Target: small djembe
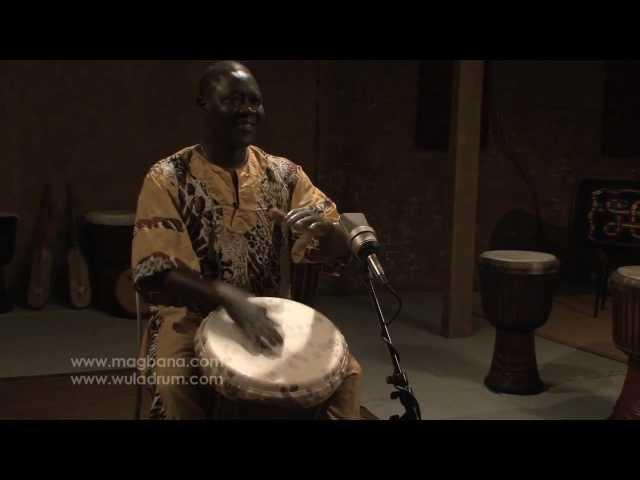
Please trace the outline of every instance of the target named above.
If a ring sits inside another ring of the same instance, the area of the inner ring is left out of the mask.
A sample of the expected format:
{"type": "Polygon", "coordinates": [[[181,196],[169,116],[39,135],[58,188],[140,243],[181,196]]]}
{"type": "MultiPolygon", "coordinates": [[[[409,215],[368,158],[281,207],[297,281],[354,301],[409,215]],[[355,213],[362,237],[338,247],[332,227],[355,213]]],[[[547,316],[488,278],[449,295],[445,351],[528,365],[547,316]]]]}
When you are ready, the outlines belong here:
{"type": "Polygon", "coordinates": [[[610,279],[610,288],[613,308],[612,312],[613,326],[613,340],[617,347],[629,356],[627,373],[623,387],[614,409],[611,419],[620,420],[640,420],[640,266],[629,266],[620,268],[613,273],[610,279]]]}
{"type": "Polygon", "coordinates": [[[544,390],[544,385],[540,378],[537,365],[534,331],[546,323],[550,314],[558,280],[559,262],[555,256],[545,253],[529,251],[490,251],[482,254],[479,263],[479,273],[481,285],[483,307],[489,321],[496,329],[495,344],[491,367],[484,383],[492,392],[525,395],[538,394],[544,390]]]}
{"type": "Polygon", "coordinates": [[[85,218],[89,247],[92,282],[96,306],[107,313],[135,318],[136,314],[135,305],[135,292],[130,272],[131,260],[131,250],[136,212],[108,211],[94,211],[86,214],[85,218]]]}
{"type": "Polygon", "coordinates": [[[6,282],[5,269],[11,262],[15,253],[15,249],[17,230],[18,216],[9,214],[2,214],[0,217],[0,313],[5,313],[11,311],[14,307],[14,303],[12,299],[6,282]]]}

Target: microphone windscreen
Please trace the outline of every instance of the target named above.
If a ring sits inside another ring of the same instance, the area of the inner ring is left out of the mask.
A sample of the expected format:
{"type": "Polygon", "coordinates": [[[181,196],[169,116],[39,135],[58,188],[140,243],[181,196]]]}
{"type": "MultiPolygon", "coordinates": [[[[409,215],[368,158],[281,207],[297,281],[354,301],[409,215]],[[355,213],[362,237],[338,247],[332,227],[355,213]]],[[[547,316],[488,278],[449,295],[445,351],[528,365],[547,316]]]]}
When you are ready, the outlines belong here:
{"type": "Polygon", "coordinates": [[[340,224],[344,229],[348,233],[358,227],[365,226],[369,225],[364,214],[360,213],[345,213],[340,216],[340,224]]]}

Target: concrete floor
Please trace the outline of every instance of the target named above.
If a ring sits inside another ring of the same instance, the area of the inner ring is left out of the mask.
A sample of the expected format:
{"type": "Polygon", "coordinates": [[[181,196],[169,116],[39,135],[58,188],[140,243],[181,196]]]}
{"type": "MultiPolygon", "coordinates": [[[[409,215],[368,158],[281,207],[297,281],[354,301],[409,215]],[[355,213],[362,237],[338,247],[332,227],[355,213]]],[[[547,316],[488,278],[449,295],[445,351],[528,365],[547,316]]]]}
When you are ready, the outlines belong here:
{"type": "Polygon", "coordinates": [[[71,373],[75,371],[70,358],[134,358],[136,354],[136,320],[114,317],[95,310],[74,310],[54,305],[48,305],[43,311],[19,309],[0,315],[0,378],[35,376],[71,373]]]}
{"type": "MultiPolygon", "coordinates": [[[[473,337],[462,339],[445,339],[437,334],[441,311],[440,296],[432,294],[403,294],[403,314],[391,327],[392,339],[401,356],[401,364],[406,371],[420,405],[424,419],[603,419],[609,416],[621,389],[626,371],[625,364],[542,339],[536,338],[538,364],[541,376],[548,388],[544,393],[534,396],[497,395],[487,390],[482,383],[489,369],[493,352],[494,328],[478,317],[478,331],[473,337]]],[[[343,331],[355,356],[359,359],[365,371],[363,394],[363,404],[375,414],[384,419],[404,411],[398,400],[388,399],[392,388],[385,383],[385,379],[392,371],[390,359],[386,348],[379,338],[378,322],[367,296],[341,298],[322,297],[316,308],[330,317],[343,331]]],[[[395,305],[389,300],[388,308],[391,313],[395,305]]]]}
{"type": "MultiPolygon", "coordinates": [[[[541,377],[550,388],[540,395],[523,397],[493,394],[484,387],[483,380],[489,368],[493,349],[494,329],[478,317],[478,331],[473,337],[453,340],[442,338],[437,333],[441,310],[439,294],[403,294],[404,312],[391,328],[392,337],[421,406],[424,419],[604,419],[610,414],[622,386],[626,369],[625,364],[537,338],[537,354],[541,377]]],[[[50,307],[41,313],[21,310],[0,316],[0,377],[32,376],[74,372],[69,357],[132,357],[135,353],[135,320],[115,318],[95,311],[72,311],[58,307],[50,307]]],[[[399,401],[388,398],[392,388],[384,382],[392,370],[388,353],[379,336],[378,320],[367,296],[321,297],[316,307],[339,326],[364,369],[363,404],[382,419],[404,412],[399,401]]],[[[393,301],[385,299],[384,303],[393,312],[393,301]]]]}

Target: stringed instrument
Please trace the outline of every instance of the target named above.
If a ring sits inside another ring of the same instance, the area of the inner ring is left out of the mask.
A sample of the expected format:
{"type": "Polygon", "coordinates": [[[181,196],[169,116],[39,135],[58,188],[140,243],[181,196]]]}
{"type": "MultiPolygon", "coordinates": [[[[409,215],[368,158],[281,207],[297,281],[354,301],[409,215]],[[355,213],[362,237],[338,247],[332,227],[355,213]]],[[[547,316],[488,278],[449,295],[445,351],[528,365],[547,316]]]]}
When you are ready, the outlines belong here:
{"type": "Polygon", "coordinates": [[[67,204],[68,226],[68,249],[66,257],[68,277],[69,299],[71,306],[78,309],[86,308],[90,305],[92,296],[88,263],[80,247],[79,240],[79,230],[76,212],[76,198],[71,184],[67,184],[67,204]]]}
{"type": "Polygon", "coordinates": [[[36,226],[34,251],[32,257],[27,298],[27,304],[30,308],[37,309],[42,309],[48,301],[50,294],[53,264],[53,257],[51,252],[51,248],[55,235],[55,228],[52,189],[51,184],[47,184],[44,189],[42,197],[36,226]]]}

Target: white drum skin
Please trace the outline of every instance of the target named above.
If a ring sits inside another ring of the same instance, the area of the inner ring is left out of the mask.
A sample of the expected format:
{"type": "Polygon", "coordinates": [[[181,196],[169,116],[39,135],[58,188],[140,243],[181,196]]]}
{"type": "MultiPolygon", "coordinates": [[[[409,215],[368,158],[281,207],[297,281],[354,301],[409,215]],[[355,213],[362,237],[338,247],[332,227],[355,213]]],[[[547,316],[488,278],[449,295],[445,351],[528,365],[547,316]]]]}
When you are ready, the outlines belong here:
{"type": "Polygon", "coordinates": [[[230,400],[251,401],[286,408],[313,408],[328,400],[344,380],[348,362],[348,348],[345,338],[330,320],[319,312],[307,306],[291,300],[269,297],[254,297],[250,301],[265,307],[268,315],[276,324],[284,340],[282,345],[273,353],[261,350],[249,340],[223,309],[216,310],[202,321],[195,338],[195,350],[200,359],[202,374],[221,379],[212,385],[221,395],[230,400]]]}
{"type": "Polygon", "coordinates": [[[480,265],[499,271],[507,273],[544,274],[557,272],[559,268],[559,260],[553,255],[543,252],[510,250],[504,250],[500,251],[487,251],[480,255],[480,265]]]}

